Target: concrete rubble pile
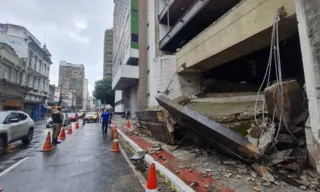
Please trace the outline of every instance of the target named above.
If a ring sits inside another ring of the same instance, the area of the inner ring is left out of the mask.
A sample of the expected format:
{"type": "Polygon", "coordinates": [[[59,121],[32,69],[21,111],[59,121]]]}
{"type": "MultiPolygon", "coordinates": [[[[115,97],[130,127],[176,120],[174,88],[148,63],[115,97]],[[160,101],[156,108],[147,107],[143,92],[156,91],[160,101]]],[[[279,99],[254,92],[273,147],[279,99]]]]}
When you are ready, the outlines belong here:
{"type": "MultiPolygon", "coordinates": [[[[183,141],[189,140],[190,145],[196,145],[201,146],[204,142],[219,149],[223,152],[251,165],[258,175],[267,183],[279,184],[280,181],[305,189],[316,189],[318,184],[315,173],[311,170],[304,170],[312,166],[312,147],[308,146],[309,142],[308,137],[308,115],[307,101],[304,89],[299,87],[298,83],[294,80],[285,81],[281,84],[274,84],[267,87],[264,91],[265,102],[259,105],[256,104],[252,114],[247,111],[237,113],[232,113],[222,116],[209,117],[192,110],[186,99],[182,102],[172,101],[162,96],[157,99],[159,103],[165,110],[155,112],[153,116],[152,120],[140,121],[142,117],[147,117],[138,112],[137,118],[140,123],[138,130],[141,124],[149,124],[141,132],[160,141],[165,143],[178,145],[183,141]],[[158,122],[158,127],[162,128],[155,131],[154,127],[158,122]],[[146,134],[149,130],[150,134],[146,134]]],[[[234,160],[222,162],[226,164],[236,164],[234,160]]],[[[257,182],[255,191],[259,191],[260,186],[257,182]]],[[[231,176],[229,172],[224,172],[226,176],[231,176]]]]}

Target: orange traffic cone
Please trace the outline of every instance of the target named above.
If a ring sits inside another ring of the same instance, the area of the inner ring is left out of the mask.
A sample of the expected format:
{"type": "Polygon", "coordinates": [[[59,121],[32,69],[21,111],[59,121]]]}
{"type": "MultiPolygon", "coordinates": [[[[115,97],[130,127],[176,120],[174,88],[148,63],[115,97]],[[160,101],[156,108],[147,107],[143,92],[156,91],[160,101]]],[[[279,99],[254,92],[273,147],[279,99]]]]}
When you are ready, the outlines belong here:
{"type": "Polygon", "coordinates": [[[115,134],[117,134],[118,136],[117,129],[117,125],[115,125],[112,130],[112,137],[115,138],[115,134]]]}
{"type": "Polygon", "coordinates": [[[156,164],[152,163],[149,171],[148,179],[146,188],[146,192],[156,192],[158,191],[157,186],[156,172],[155,165],[156,164]]]}
{"type": "Polygon", "coordinates": [[[76,127],[74,128],[79,129],[79,124],[80,123],[76,122],[76,127]]]}
{"type": "Polygon", "coordinates": [[[65,131],[64,127],[61,127],[60,136],[59,134],[59,139],[62,140],[66,139],[65,131]]]}
{"type": "Polygon", "coordinates": [[[131,128],[130,124],[130,120],[128,120],[127,123],[127,128],[131,128]]]}
{"type": "Polygon", "coordinates": [[[67,135],[68,134],[72,134],[72,129],[71,124],[68,129],[67,135]]]}
{"type": "Polygon", "coordinates": [[[114,152],[119,152],[120,151],[118,138],[118,134],[116,130],[117,129],[115,129],[113,142],[111,151],[114,152]]]}
{"type": "Polygon", "coordinates": [[[44,142],[43,149],[39,152],[43,152],[52,151],[53,149],[51,141],[51,134],[52,133],[48,132],[45,143],[44,142]]]}

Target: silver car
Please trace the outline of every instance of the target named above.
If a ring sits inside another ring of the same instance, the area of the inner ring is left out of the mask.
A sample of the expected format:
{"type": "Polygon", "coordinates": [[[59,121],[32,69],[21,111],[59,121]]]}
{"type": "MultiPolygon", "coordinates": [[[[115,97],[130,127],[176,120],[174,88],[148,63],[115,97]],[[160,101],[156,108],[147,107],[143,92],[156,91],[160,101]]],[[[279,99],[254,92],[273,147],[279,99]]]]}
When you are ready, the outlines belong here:
{"type": "Polygon", "coordinates": [[[34,128],[34,121],[25,113],[21,111],[0,111],[0,154],[1,154],[5,151],[6,147],[8,144],[16,141],[21,140],[23,144],[27,145],[28,144],[32,141],[34,128]]]}

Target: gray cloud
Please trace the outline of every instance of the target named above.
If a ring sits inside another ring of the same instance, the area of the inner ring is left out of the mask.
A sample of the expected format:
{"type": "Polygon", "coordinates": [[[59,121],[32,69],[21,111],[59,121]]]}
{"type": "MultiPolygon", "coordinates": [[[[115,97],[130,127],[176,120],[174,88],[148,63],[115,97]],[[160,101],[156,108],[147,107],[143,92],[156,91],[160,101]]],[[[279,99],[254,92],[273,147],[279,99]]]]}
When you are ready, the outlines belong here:
{"type": "Polygon", "coordinates": [[[113,0],[93,0],[95,1],[81,0],[13,0],[1,2],[0,23],[10,23],[24,26],[43,43],[44,39],[48,48],[52,55],[53,65],[51,66],[50,79],[52,84],[57,84],[58,78],[58,74],[59,60],[65,60],[72,63],[85,65],[86,73],[86,77],[89,81],[89,85],[90,95],[93,88],[94,82],[98,79],[102,77],[103,53],[103,42],[105,29],[111,28],[113,23],[113,0]]]}

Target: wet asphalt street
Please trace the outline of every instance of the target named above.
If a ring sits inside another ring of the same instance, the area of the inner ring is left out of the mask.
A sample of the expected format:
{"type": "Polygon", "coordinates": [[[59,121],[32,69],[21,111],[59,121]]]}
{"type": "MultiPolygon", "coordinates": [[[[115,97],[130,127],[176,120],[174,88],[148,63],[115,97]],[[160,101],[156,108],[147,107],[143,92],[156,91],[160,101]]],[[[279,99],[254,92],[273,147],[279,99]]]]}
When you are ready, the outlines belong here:
{"type": "Polygon", "coordinates": [[[39,151],[42,147],[46,134],[51,129],[45,129],[45,123],[36,124],[33,141],[30,145],[25,147],[19,142],[10,145],[8,153],[0,157],[0,188],[2,187],[5,192],[23,192],[27,191],[38,192],[59,192],[63,191],[70,192],[140,192],[144,190],[127,163],[121,152],[116,153],[110,152],[112,141],[108,138],[101,135],[100,123],[87,123],[84,127],[82,126],[77,130],[73,129],[73,135],[67,135],[67,139],[61,144],[56,147],[54,151],[43,153],[39,151]]]}

